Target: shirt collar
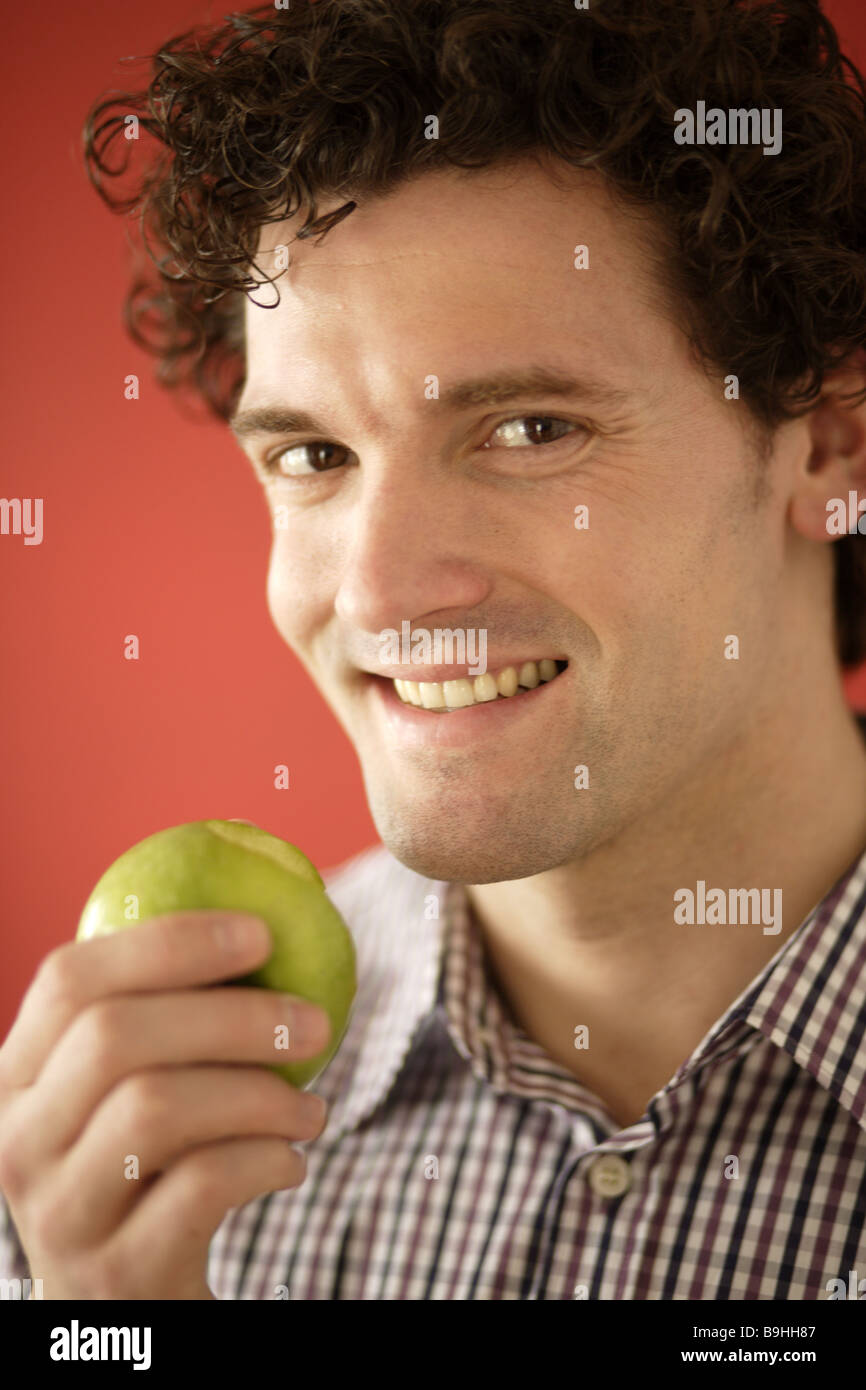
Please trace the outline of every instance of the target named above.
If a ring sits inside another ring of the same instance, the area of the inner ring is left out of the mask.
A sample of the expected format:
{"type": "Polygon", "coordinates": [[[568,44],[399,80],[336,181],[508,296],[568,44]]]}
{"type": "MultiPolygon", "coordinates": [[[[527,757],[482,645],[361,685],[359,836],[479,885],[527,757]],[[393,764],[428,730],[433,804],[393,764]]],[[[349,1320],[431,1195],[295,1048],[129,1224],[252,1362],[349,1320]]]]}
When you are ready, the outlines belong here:
{"type": "Polygon", "coordinates": [[[866,856],[864,852],[847,870],[721,1019],[692,1058],[696,1066],[723,1045],[728,1034],[742,1020],[785,1051],[845,1108],[862,1128],[866,1129],[866,958],[866,856]]]}
{"type": "Polygon", "coordinates": [[[323,1137],[330,1139],[361,1124],[386,1097],[406,1061],[419,1024],[435,1009],[445,924],[442,909],[446,894],[454,886],[426,879],[406,868],[381,846],[361,853],[325,881],[327,893],[348,924],[355,943],[358,987],[347,1027],[337,1053],[311,1088],[328,1102],[329,1114],[323,1137]]]}
{"type": "MultiPolygon", "coordinates": [[[[602,1104],[512,1021],[490,977],[479,932],[463,885],[425,879],[406,868],[381,847],[364,852],[327,882],[327,892],[349,923],[357,947],[358,991],[344,1039],[334,1059],[312,1088],[330,1104],[326,1137],[355,1128],[383,1102],[406,1063],[421,1023],[437,1013],[463,1059],[494,1089],[544,1097],[583,1111],[602,1128],[610,1123],[602,1104]]],[[[733,1033],[748,1025],[784,1050],[866,1128],[866,908],[866,856],[864,852],[717,1022],[668,1084],[672,1089],[723,1051],[733,1033]]]]}

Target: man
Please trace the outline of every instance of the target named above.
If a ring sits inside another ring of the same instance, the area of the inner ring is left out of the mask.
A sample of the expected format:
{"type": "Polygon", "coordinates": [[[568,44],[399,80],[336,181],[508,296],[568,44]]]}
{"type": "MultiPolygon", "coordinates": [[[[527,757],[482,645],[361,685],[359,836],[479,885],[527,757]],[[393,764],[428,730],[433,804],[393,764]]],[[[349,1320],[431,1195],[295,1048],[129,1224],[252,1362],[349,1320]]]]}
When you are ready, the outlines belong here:
{"type": "MultiPolygon", "coordinates": [[[[198,943],[181,962],[176,922],[158,923],[122,938],[74,947],[35,985],[0,1056],[7,1130],[0,1166],[9,1206],[6,1267],[50,1274],[55,1296],[342,1299],[824,1299],[865,1265],[866,748],[842,692],[841,669],[866,657],[861,503],[866,496],[866,275],[859,236],[866,217],[866,130],[861,89],[845,79],[832,30],[813,5],[572,4],[322,1],[238,23],[181,62],[158,60],[150,107],[128,95],[113,101],[115,133],[132,110],[175,154],[144,213],[153,239],[185,273],[159,286],[164,380],[195,382],[233,429],[261,481],[274,521],[268,609],[356,746],[382,847],[362,854],[328,883],[358,943],[359,994],[345,1041],[315,1088],[330,1107],[325,1127],[290,1131],[276,1094],[214,1071],[210,1110],[181,1135],[183,1061],[204,1060],[190,1034],[159,1054],[155,1025],[176,990],[237,975],[198,943]],[[167,1124],[173,1135],[142,1192],[113,1195],[113,1161],[167,1124]],[[82,1038],[100,1059],[60,1124],[48,1104],[67,1094],[82,1038]],[[306,1174],[278,1169],[264,1135],[307,1139],[306,1174]],[[171,1060],[177,1088],[144,1091],[133,1075],[171,1060]],[[463,635],[464,660],[435,655],[435,634],[463,635]],[[191,314],[202,329],[199,359],[181,337],[191,314]],[[129,992],[146,994],[133,1047],[129,992]]],[[[254,1062],[226,1014],[207,1059],[254,1062]]],[[[88,127],[90,169],[107,192],[103,110],[88,127]]]]}

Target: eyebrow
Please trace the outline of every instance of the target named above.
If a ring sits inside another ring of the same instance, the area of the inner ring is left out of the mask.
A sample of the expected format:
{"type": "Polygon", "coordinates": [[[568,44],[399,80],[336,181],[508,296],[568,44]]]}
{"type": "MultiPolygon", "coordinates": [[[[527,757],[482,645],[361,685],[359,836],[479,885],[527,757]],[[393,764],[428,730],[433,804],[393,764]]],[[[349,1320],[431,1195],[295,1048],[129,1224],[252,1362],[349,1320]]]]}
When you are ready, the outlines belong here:
{"type": "MultiPolygon", "coordinates": [[[[479,405],[500,404],[531,395],[579,398],[593,405],[619,410],[632,401],[631,394],[598,379],[585,376],[577,378],[540,366],[535,366],[523,371],[470,378],[454,384],[446,389],[429,403],[443,408],[464,409],[479,405]]],[[[239,411],[229,421],[229,427],[239,440],[255,435],[301,432],[328,432],[328,426],[308,412],[277,405],[265,405],[239,411]]]]}

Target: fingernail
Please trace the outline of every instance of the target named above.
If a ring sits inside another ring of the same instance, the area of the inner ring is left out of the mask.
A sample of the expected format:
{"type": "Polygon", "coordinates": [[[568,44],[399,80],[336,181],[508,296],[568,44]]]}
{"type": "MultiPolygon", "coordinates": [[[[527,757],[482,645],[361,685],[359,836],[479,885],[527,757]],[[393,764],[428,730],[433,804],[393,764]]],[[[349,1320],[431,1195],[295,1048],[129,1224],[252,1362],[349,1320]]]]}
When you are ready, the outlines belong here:
{"type": "Polygon", "coordinates": [[[328,1112],[328,1106],[324,1098],[313,1092],[305,1092],[303,1096],[302,1108],[304,1116],[311,1124],[320,1125],[324,1123],[328,1112]]]}
{"type": "Polygon", "coordinates": [[[306,1001],[285,993],[283,1000],[288,1015],[290,1031],[290,1045],[292,1039],[302,1045],[319,1043],[324,1046],[330,1035],[330,1023],[324,1011],[306,1001]]]}
{"type": "Polygon", "coordinates": [[[254,948],[260,949],[271,940],[269,929],[262,919],[249,915],[240,915],[216,919],[215,927],[220,945],[229,952],[248,951],[254,948]]]}

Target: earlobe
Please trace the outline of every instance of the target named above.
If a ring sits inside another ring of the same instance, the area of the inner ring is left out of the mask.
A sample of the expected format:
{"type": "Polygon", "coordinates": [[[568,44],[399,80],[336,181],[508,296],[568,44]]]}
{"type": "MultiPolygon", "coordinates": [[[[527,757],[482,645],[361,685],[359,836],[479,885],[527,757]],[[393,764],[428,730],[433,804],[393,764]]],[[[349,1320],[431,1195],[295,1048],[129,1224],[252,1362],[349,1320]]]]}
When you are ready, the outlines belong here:
{"type": "Polygon", "coordinates": [[[830,505],[835,501],[833,497],[825,497],[814,489],[800,488],[792,497],[789,510],[790,521],[796,531],[807,539],[819,542],[834,540],[837,533],[832,529],[830,505]]]}

